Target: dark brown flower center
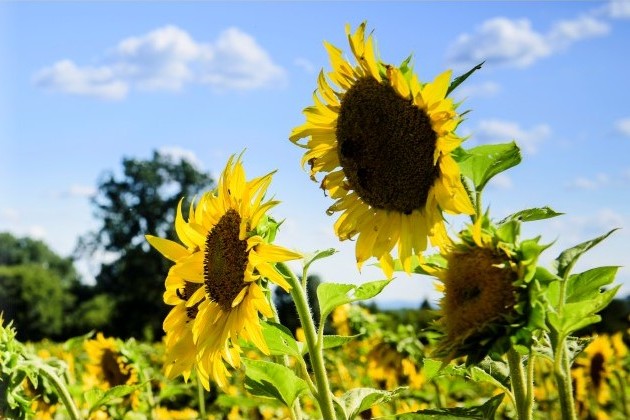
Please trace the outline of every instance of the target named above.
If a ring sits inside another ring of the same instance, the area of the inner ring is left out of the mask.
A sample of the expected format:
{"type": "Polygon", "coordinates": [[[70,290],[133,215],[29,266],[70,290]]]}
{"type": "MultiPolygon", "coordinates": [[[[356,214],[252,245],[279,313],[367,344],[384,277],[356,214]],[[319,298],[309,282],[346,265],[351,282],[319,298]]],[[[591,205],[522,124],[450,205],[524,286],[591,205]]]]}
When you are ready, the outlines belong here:
{"type": "Polygon", "coordinates": [[[430,119],[426,112],[413,104],[411,100],[401,97],[390,85],[381,83],[369,76],[358,80],[345,94],[342,99],[336,128],[337,150],[341,165],[350,185],[365,202],[375,208],[396,211],[409,214],[414,210],[424,208],[431,187],[440,174],[433,162],[437,136],[432,128],[430,119]]]}
{"type": "Polygon", "coordinates": [[[590,370],[589,375],[596,390],[600,390],[599,389],[602,383],[605,372],[605,359],[602,353],[598,352],[599,353],[594,354],[591,360],[590,366],[590,370]]]}
{"type": "Polygon", "coordinates": [[[206,242],[204,268],[205,288],[209,299],[215,302],[226,312],[231,310],[233,301],[239,293],[246,285],[244,281],[244,273],[248,262],[247,241],[239,239],[241,217],[235,209],[229,209],[207,235],[206,242]]]}
{"type": "Polygon", "coordinates": [[[507,264],[506,259],[485,248],[475,248],[466,252],[454,252],[448,258],[448,268],[444,281],[445,288],[444,293],[443,310],[447,333],[450,338],[465,338],[484,331],[485,327],[512,313],[516,301],[515,288],[512,283],[516,280],[516,274],[507,264]]]}
{"type": "MultiPolygon", "coordinates": [[[[184,301],[186,301],[191,298],[194,293],[201,287],[201,284],[187,281],[184,281],[184,287],[176,291],[177,296],[184,301]]],[[[189,321],[195,319],[198,312],[198,307],[201,301],[191,306],[186,308],[187,316],[189,321]]]]}
{"type": "Polygon", "coordinates": [[[100,363],[105,381],[112,387],[125,384],[131,375],[129,372],[123,372],[117,359],[118,354],[109,349],[104,349],[100,363]]]}

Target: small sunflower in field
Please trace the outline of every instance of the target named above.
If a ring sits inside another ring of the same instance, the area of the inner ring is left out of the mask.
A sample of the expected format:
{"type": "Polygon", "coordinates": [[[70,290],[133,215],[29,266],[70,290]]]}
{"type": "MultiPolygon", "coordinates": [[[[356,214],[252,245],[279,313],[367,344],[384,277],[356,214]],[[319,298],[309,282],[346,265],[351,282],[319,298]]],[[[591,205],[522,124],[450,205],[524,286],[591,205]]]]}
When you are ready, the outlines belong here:
{"type": "Polygon", "coordinates": [[[181,372],[186,375],[194,365],[206,389],[211,378],[222,388],[227,387],[228,365],[236,368],[240,366],[240,339],[253,343],[265,354],[268,349],[261,330],[260,315],[269,318],[273,316],[265,284],[270,281],[288,291],[290,287],[285,278],[276,270],[275,263],[301,258],[300,254],[272,244],[278,224],[266,215],[267,211],[279,202],[265,199],[265,193],[271,181],[272,173],[247,181],[241,160],[231,157],[221,175],[216,192],[203,194],[196,206],[191,203],[188,220],[184,220],[180,205],[177,211],[175,223],[176,231],[182,244],[148,235],[147,239],[151,245],[176,264],[171,267],[166,283],[165,302],[174,306],[164,324],[167,335],[167,354],[172,366],[169,372],[171,376],[181,372]]]}
{"type": "Polygon", "coordinates": [[[440,306],[441,317],[436,323],[444,334],[437,350],[437,354],[448,360],[467,355],[467,363],[476,363],[491,352],[502,355],[512,345],[532,346],[532,331],[542,326],[543,318],[540,314],[544,306],[537,298],[541,286],[535,277],[537,256],[547,247],[538,244],[539,238],[518,242],[519,222],[513,221],[496,227],[484,216],[458,234],[460,241],[444,254],[447,265],[434,271],[441,283],[437,286],[444,293],[440,306]]]}
{"type": "Polygon", "coordinates": [[[574,382],[580,386],[576,386],[576,400],[583,403],[589,407],[588,401],[591,397],[600,405],[606,404],[612,400],[611,389],[610,383],[615,371],[624,372],[624,360],[628,353],[627,347],[623,341],[620,333],[611,336],[605,335],[597,335],[578,357],[572,369],[572,375],[574,382]]]}
{"type": "Polygon", "coordinates": [[[87,376],[83,379],[87,387],[96,387],[106,390],[119,385],[132,385],[138,383],[138,375],[136,370],[132,365],[128,358],[123,355],[119,342],[115,339],[111,337],[105,338],[102,333],[98,333],[95,339],[91,339],[84,342],[84,347],[88,355],[89,361],[86,366],[87,376]]]}
{"type": "Polygon", "coordinates": [[[346,32],[356,65],[345,59],[338,48],[325,42],[333,70],[326,75],[320,73],[313,106],[305,108],[306,122],[292,131],[290,141],[307,149],[301,164],[309,163],[312,180],[318,172],[326,173],[320,185],[336,202],[328,209],[328,214],[341,213],[333,228],[341,241],[359,236],[356,243],[356,259],[359,269],[368,258],[376,257],[389,278],[393,272],[392,250],[396,246],[405,271],[410,273],[412,255],[420,256],[427,246],[427,237],[434,246],[445,247],[449,242],[441,212],[473,214],[474,209],[461,180],[460,169],[451,154],[463,141],[454,133],[461,120],[453,100],[448,96],[452,72],[447,71],[437,76],[432,82],[422,83],[409,66],[409,59],[398,67],[382,62],[376,55],[373,37],[365,34],[366,26],[363,22],[353,34],[346,26],[346,32]],[[306,137],[306,143],[298,143],[306,137]]]}

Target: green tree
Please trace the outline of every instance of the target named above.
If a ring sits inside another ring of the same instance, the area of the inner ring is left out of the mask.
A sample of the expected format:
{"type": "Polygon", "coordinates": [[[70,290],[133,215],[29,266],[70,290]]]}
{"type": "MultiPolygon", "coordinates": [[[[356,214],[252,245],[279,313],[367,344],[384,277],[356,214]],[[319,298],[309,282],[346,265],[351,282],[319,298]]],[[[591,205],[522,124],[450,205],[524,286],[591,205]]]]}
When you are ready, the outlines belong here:
{"type": "MultiPolygon", "coordinates": [[[[102,329],[107,333],[123,337],[156,338],[162,335],[162,322],[169,309],[163,302],[164,280],[171,264],[149,247],[144,238],[145,233],[175,239],[174,223],[176,207],[183,196],[190,201],[199,192],[213,187],[213,181],[209,173],[202,172],[187,160],[175,158],[155,151],[149,160],[124,158],[122,162],[122,177],[110,172],[104,175],[98,185],[98,191],[92,202],[97,219],[102,223],[99,230],[81,237],[77,250],[78,255],[108,255],[107,262],[101,264],[100,272],[96,277],[95,296],[109,295],[114,307],[109,307],[109,302],[100,297],[100,301],[82,309],[96,315],[109,313],[108,326],[102,329]]],[[[187,217],[187,206],[183,212],[187,217]]]]}
{"type": "Polygon", "coordinates": [[[19,238],[7,233],[0,233],[0,312],[4,313],[5,319],[14,321],[19,340],[38,340],[45,337],[60,338],[66,329],[67,321],[72,318],[69,314],[75,301],[73,291],[80,284],[79,277],[75,269],[71,258],[63,258],[50,249],[44,242],[27,237],[19,238]]]}

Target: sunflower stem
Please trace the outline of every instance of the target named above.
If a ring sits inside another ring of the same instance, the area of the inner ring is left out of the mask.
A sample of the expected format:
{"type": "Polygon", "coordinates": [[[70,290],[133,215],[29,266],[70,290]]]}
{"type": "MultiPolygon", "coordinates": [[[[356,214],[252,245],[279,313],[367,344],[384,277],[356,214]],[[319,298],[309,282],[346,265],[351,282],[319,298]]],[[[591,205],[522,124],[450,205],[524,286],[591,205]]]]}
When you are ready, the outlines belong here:
{"type": "Polygon", "coordinates": [[[43,363],[32,360],[27,362],[36,368],[42,376],[46,378],[53,386],[62,402],[66,408],[69,420],[80,420],[81,416],[67,388],[64,383],[51,368],[43,363]]]}
{"type": "Polygon", "coordinates": [[[283,263],[278,263],[278,268],[281,273],[287,277],[292,288],[290,292],[296,307],[300,321],[305,334],[306,341],[309,351],[309,356],[315,377],[316,386],[318,391],[316,397],[319,404],[322,417],[327,420],[336,420],[336,417],[331,396],[330,386],[326,372],[323,354],[323,342],[318,339],[318,335],[315,328],[311,309],[308,304],[306,293],[306,288],[302,287],[301,282],[287,265],[283,263]]]}
{"type": "Polygon", "coordinates": [[[475,194],[475,219],[474,221],[478,220],[482,215],[482,191],[476,191],[475,194]]]}
{"type": "Polygon", "coordinates": [[[526,408],[529,413],[533,413],[534,403],[534,389],[535,357],[534,350],[530,349],[526,367],[526,401],[527,403],[526,408]]]}
{"type": "Polygon", "coordinates": [[[507,355],[510,374],[512,391],[516,401],[517,418],[520,420],[531,420],[532,416],[531,405],[528,401],[528,394],[524,370],[523,371],[522,356],[513,348],[509,348],[507,355]]]}
{"type": "Polygon", "coordinates": [[[203,419],[207,418],[206,412],[205,401],[204,389],[201,381],[198,374],[196,376],[197,387],[198,395],[199,415],[201,419],[203,419]]]}

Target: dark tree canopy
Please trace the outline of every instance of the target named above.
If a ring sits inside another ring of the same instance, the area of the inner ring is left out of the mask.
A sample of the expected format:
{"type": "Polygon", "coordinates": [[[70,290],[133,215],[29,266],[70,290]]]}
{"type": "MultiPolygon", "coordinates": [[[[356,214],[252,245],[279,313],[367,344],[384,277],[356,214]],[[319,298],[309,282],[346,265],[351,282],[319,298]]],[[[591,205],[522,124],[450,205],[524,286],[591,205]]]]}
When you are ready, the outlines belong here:
{"type": "Polygon", "coordinates": [[[0,310],[7,321],[13,320],[19,340],[38,340],[45,337],[56,338],[61,337],[74,302],[73,289],[79,285],[79,278],[71,259],[59,256],[41,241],[29,238],[19,238],[7,233],[0,233],[0,310]]]}
{"type": "MultiPolygon", "coordinates": [[[[81,238],[77,252],[82,255],[91,255],[98,252],[113,256],[111,262],[103,263],[96,279],[95,295],[109,295],[113,302],[113,308],[100,296],[100,304],[95,306],[111,316],[106,327],[102,328],[106,333],[124,337],[156,338],[162,335],[162,322],[169,309],[163,302],[164,281],[171,263],[147,245],[144,235],[149,234],[175,240],[174,220],[178,203],[182,197],[186,198],[182,213],[187,217],[189,201],[202,191],[211,189],[214,185],[210,174],[202,172],[185,159],[177,159],[155,152],[150,160],[124,158],[122,162],[122,175],[118,176],[111,172],[104,175],[98,185],[97,195],[92,199],[96,217],[101,223],[100,229],[81,238]]],[[[94,305],[84,309],[94,310],[94,305]]]]}

